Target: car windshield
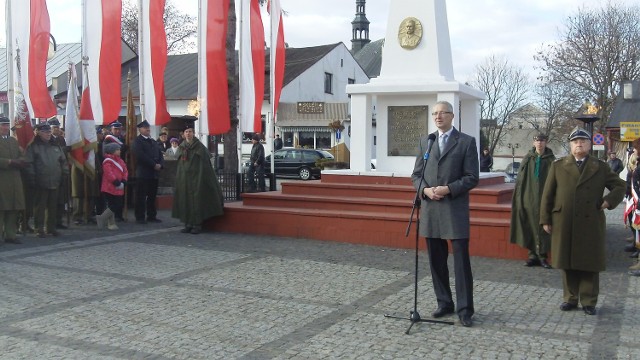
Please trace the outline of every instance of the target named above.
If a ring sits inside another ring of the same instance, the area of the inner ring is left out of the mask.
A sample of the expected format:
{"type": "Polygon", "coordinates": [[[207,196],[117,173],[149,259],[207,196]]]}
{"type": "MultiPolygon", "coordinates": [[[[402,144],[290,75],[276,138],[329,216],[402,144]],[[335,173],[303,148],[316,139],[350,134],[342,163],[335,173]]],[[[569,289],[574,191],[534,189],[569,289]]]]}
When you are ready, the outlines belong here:
{"type": "Polygon", "coordinates": [[[322,150],[318,150],[319,154],[320,152],[324,158],[333,159],[334,159],[334,156],[330,153],[326,151],[322,150]]]}

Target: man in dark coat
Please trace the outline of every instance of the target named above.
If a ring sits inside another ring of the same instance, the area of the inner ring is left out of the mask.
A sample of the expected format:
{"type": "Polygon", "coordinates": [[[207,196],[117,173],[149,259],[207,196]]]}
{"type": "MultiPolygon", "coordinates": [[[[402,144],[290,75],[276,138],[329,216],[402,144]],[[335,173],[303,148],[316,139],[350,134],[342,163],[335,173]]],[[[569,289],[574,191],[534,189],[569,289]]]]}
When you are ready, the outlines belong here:
{"type": "Polygon", "coordinates": [[[485,148],[482,153],[480,157],[480,171],[483,172],[490,172],[492,167],[493,167],[493,160],[492,156],[491,156],[488,148],[485,148]]]}
{"type": "Polygon", "coordinates": [[[184,132],[185,140],[179,146],[172,213],[172,217],[177,218],[186,225],[181,231],[184,233],[199,234],[203,221],[211,217],[223,215],[223,199],[222,192],[210,159],[210,154],[208,150],[194,135],[193,124],[188,124],[184,132]]]}
{"type": "Polygon", "coordinates": [[[615,151],[611,151],[610,153],[609,151],[609,159],[607,162],[613,172],[617,174],[620,174],[624,168],[624,166],[621,160],[622,159],[617,158],[617,155],[615,151]]]}
{"type": "Polygon", "coordinates": [[[137,125],[140,134],[137,136],[133,145],[133,150],[136,161],[136,183],[135,210],[136,222],[142,224],[149,222],[162,222],[157,218],[156,199],[159,182],[159,174],[164,162],[162,153],[155,139],[150,137],[150,124],[145,120],[137,125]]]}
{"type": "Polygon", "coordinates": [[[56,229],[57,209],[58,195],[63,177],[69,175],[69,170],[66,157],[61,147],[51,141],[51,127],[47,124],[41,124],[36,127],[37,135],[27,147],[26,152],[26,159],[27,165],[26,169],[28,185],[34,189],[34,221],[37,237],[44,237],[45,235],[60,236],[56,229]],[[45,230],[45,219],[46,221],[46,233],[45,230]]]}
{"type": "Polygon", "coordinates": [[[552,269],[547,260],[551,240],[549,234],[545,232],[540,223],[540,204],[543,188],[550,168],[555,159],[552,149],[546,147],[548,137],[544,134],[539,134],[534,137],[533,146],[523,159],[519,169],[514,193],[512,199],[510,242],[515,243],[524,248],[528,249],[528,259],[524,266],[541,266],[547,269],[552,269]]]}
{"type": "Polygon", "coordinates": [[[257,133],[252,136],[252,141],[253,145],[251,151],[250,159],[250,163],[247,176],[248,176],[249,192],[256,192],[256,185],[255,178],[258,177],[258,191],[265,192],[264,166],[265,160],[265,153],[263,145],[260,142],[260,135],[257,133]]]}
{"type": "Polygon", "coordinates": [[[625,192],[625,182],[612,172],[608,165],[589,154],[591,147],[591,134],[578,127],[569,136],[571,154],[553,163],[549,172],[543,192],[540,213],[540,223],[546,232],[551,234],[552,265],[563,272],[563,302],[560,306],[560,310],[567,311],[577,308],[578,303],[582,304],[583,311],[589,315],[595,315],[599,291],[599,272],[604,271],[606,266],[605,236],[606,224],[604,209],[614,209],[623,199],[625,192]],[[603,196],[605,188],[610,191],[603,196]]]}
{"type": "Polygon", "coordinates": [[[274,141],[274,150],[279,150],[283,148],[283,141],[278,133],[277,135],[276,133],[274,141]]]}
{"type": "MultiPolygon", "coordinates": [[[[68,172],[67,175],[63,175],[58,194],[58,204],[56,224],[56,228],[61,229],[68,229],[63,223],[63,216],[67,210],[70,198],[70,178],[68,172]]],[[[61,148],[68,160],[68,155],[71,149],[67,145],[58,119],[54,117],[48,120],[47,123],[51,128],[52,133],[51,140],[52,142],[61,148]]]]}
{"type": "Polygon", "coordinates": [[[460,132],[452,126],[454,117],[452,105],[445,101],[438,101],[435,106],[432,114],[438,131],[433,133],[439,140],[429,150],[427,137],[421,139],[419,152],[412,175],[412,180],[415,188],[422,197],[420,219],[420,235],[427,238],[431,272],[438,308],[432,315],[437,318],[457,312],[461,324],[466,327],[472,326],[472,317],[474,313],[473,294],[473,281],[469,253],[470,220],[469,207],[469,193],[479,182],[479,170],[478,153],[475,138],[460,132]],[[451,240],[454,258],[456,297],[455,309],[449,282],[449,273],[447,264],[448,252],[447,239],[451,240]],[[430,150],[430,156],[425,166],[424,154],[430,150]]]}
{"type": "Polygon", "coordinates": [[[0,219],[0,246],[5,242],[17,244],[21,243],[17,238],[17,222],[19,212],[25,210],[25,200],[21,173],[20,169],[26,166],[22,152],[16,139],[10,136],[10,120],[4,116],[0,116],[0,219]]]}

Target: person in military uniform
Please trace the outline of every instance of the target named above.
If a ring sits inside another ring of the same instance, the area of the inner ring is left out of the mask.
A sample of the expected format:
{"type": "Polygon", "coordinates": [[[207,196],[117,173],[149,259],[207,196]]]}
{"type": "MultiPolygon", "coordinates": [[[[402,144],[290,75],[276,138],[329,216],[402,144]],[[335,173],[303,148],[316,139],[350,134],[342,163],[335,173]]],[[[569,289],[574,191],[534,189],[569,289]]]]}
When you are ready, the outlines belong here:
{"type": "MultiPolygon", "coordinates": [[[[67,210],[69,204],[70,186],[70,179],[68,175],[64,175],[58,191],[56,229],[68,229],[63,223],[63,216],[67,210]]],[[[67,146],[65,138],[58,119],[54,117],[48,120],[47,123],[51,128],[52,135],[51,138],[52,142],[61,148],[68,160],[68,154],[71,148],[67,146]]]]}
{"type": "Polygon", "coordinates": [[[221,188],[218,182],[217,177],[212,165],[210,152],[202,142],[194,136],[193,123],[188,123],[184,132],[185,139],[179,147],[177,159],[177,168],[175,182],[174,200],[172,210],[172,217],[179,219],[186,225],[180,232],[195,234],[200,233],[203,221],[211,217],[223,215],[223,197],[221,188]]]}
{"type": "Polygon", "coordinates": [[[562,158],[552,164],[544,188],[540,209],[540,223],[546,232],[551,234],[552,266],[562,270],[563,282],[563,301],[560,307],[560,311],[568,311],[577,308],[579,302],[587,315],[595,315],[599,291],[599,273],[605,270],[606,264],[605,240],[606,222],[604,209],[614,209],[622,200],[625,194],[625,182],[609,168],[607,164],[588,154],[591,149],[591,134],[583,129],[576,127],[569,136],[570,148],[570,155],[562,158]],[[605,188],[610,191],[603,196],[605,188]]]}
{"type": "Polygon", "coordinates": [[[157,217],[156,200],[159,183],[159,175],[164,163],[163,155],[156,140],[150,137],[150,124],[145,120],[137,125],[140,134],[137,136],[133,145],[133,153],[136,163],[136,181],[135,212],[136,222],[140,224],[145,224],[148,222],[162,222],[157,217]]]}
{"type": "Polygon", "coordinates": [[[510,242],[517,244],[522,247],[528,249],[528,259],[524,266],[541,266],[546,269],[552,269],[547,260],[548,252],[550,248],[551,239],[549,234],[545,232],[539,222],[540,218],[540,204],[543,188],[550,168],[555,158],[552,150],[546,147],[548,137],[544,134],[539,134],[533,137],[533,146],[522,160],[518,173],[516,184],[512,199],[510,242]]]}
{"type": "Polygon", "coordinates": [[[25,201],[21,173],[20,169],[26,166],[22,152],[16,139],[10,136],[10,120],[4,116],[0,116],[0,185],[0,223],[0,244],[7,243],[20,244],[21,242],[16,238],[18,214],[25,209],[25,201]]]}
{"type": "Polygon", "coordinates": [[[57,208],[58,195],[64,176],[68,176],[69,172],[66,158],[64,153],[60,147],[51,140],[52,134],[50,125],[46,124],[39,124],[36,128],[37,135],[27,147],[26,151],[27,173],[27,180],[30,187],[34,189],[34,222],[36,233],[38,237],[45,237],[46,234],[59,237],[60,233],[56,230],[57,208]],[[46,233],[45,230],[45,220],[46,222],[46,233]]]}

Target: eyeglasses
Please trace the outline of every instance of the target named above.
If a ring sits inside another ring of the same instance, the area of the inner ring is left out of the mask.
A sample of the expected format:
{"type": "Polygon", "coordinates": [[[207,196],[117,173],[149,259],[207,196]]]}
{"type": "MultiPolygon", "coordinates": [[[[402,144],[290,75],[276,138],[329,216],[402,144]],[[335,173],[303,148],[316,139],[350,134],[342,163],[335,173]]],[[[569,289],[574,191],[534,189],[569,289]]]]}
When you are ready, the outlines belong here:
{"type": "Polygon", "coordinates": [[[452,112],[444,111],[440,112],[432,112],[431,115],[434,116],[442,115],[447,114],[452,114],[452,112]]]}

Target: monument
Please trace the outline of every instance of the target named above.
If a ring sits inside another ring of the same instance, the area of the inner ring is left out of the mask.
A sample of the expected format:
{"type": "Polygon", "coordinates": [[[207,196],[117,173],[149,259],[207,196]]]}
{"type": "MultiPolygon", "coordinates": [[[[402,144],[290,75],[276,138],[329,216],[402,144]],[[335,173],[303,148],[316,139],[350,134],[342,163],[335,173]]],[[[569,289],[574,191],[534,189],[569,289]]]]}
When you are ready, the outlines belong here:
{"type": "Polygon", "coordinates": [[[479,145],[480,102],[484,97],[484,93],[454,80],[452,57],[445,0],[391,0],[380,75],[369,83],[348,85],[346,89],[351,96],[351,170],[365,174],[371,172],[371,165],[373,137],[373,110],[375,105],[376,112],[377,160],[375,175],[409,175],[414,165],[419,138],[436,130],[430,115],[430,110],[437,101],[447,101],[454,105],[454,126],[459,130],[475,137],[479,145]]]}

